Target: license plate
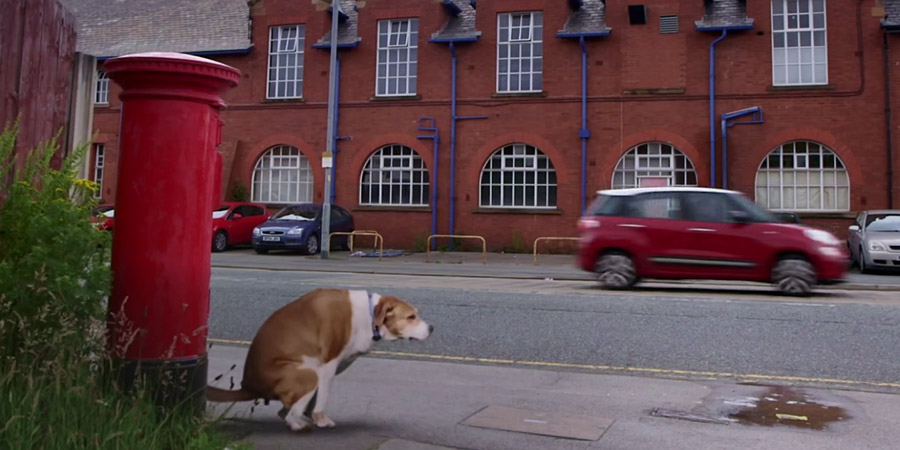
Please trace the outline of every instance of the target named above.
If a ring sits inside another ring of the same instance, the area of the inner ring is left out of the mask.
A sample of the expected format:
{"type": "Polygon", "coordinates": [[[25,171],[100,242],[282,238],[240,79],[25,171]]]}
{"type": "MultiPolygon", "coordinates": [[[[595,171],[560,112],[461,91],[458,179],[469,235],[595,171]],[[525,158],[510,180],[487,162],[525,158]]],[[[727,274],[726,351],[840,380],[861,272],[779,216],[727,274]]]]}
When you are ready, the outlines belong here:
{"type": "Polygon", "coordinates": [[[280,237],[278,236],[263,236],[262,239],[264,241],[280,241],[280,237]]]}

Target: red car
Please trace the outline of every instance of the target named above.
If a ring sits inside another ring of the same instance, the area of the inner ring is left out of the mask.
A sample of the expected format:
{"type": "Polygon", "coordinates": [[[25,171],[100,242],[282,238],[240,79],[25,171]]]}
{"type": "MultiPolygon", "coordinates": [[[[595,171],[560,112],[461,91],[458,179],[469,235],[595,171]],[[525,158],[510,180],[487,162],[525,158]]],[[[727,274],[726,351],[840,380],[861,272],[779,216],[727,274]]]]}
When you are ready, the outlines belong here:
{"type": "Polygon", "coordinates": [[[267,209],[264,204],[245,202],[224,202],[212,212],[213,224],[212,252],[220,252],[233,245],[251,244],[253,229],[268,219],[267,209]]]}
{"type": "Polygon", "coordinates": [[[642,188],[601,191],[578,225],[580,237],[579,264],[583,270],[596,272],[603,287],[620,289],[630,287],[641,278],[742,280],[774,283],[782,292],[797,295],[807,295],[817,283],[825,284],[842,281],[846,273],[849,257],[846,247],[830,232],[801,225],[785,223],[738,192],[718,189],[682,187],[642,188]]]}
{"type": "Polygon", "coordinates": [[[112,204],[103,204],[96,206],[93,210],[93,216],[92,221],[99,230],[109,231],[113,231],[114,225],[114,216],[115,206],[112,204]]]}

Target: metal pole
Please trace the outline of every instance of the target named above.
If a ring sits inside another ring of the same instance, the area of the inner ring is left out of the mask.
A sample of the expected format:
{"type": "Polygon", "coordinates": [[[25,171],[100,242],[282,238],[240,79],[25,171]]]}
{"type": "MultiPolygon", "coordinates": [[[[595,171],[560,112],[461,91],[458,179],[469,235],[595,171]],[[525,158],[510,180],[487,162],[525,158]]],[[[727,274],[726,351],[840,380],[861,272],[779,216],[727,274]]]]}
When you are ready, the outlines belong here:
{"type": "Polygon", "coordinates": [[[330,246],[330,229],[332,158],[335,148],[334,129],[335,105],[335,98],[334,94],[337,82],[336,62],[337,56],[338,22],[340,11],[339,0],[332,0],[332,21],[330,41],[329,97],[327,127],[327,148],[323,158],[323,167],[325,171],[325,180],[324,184],[325,190],[323,198],[322,216],[321,259],[328,259],[330,246]]]}

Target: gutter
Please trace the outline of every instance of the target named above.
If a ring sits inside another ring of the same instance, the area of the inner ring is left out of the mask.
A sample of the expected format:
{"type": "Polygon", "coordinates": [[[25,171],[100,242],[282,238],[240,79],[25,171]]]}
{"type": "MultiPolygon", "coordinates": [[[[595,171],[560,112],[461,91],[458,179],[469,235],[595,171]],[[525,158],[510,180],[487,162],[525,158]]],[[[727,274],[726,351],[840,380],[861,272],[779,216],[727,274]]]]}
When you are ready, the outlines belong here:
{"type": "MultiPolygon", "coordinates": [[[[431,223],[431,235],[437,234],[438,195],[439,151],[439,131],[434,125],[435,119],[431,117],[422,117],[418,119],[418,131],[431,131],[432,135],[420,135],[416,137],[419,139],[431,139],[433,142],[433,161],[431,189],[431,208],[432,212],[431,223]]],[[[431,250],[436,250],[436,241],[431,241],[431,250]]]]}
{"type": "Polygon", "coordinates": [[[727,129],[732,126],[743,124],[759,124],[764,123],[763,113],[761,108],[757,106],[733,112],[722,114],[721,121],[722,145],[722,189],[728,189],[727,139],[727,129]],[[731,120],[752,114],[754,116],[752,120],[748,121],[728,123],[731,120]]]}
{"type": "Polygon", "coordinates": [[[891,82],[889,58],[890,54],[889,39],[888,34],[900,32],[900,25],[892,25],[890,26],[883,26],[883,58],[884,80],[884,97],[886,156],[888,184],[887,189],[888,208],[894,208],[894,201],[893,197],[894,185],[892,130],[891,92],[890,87],[891,82]]]}

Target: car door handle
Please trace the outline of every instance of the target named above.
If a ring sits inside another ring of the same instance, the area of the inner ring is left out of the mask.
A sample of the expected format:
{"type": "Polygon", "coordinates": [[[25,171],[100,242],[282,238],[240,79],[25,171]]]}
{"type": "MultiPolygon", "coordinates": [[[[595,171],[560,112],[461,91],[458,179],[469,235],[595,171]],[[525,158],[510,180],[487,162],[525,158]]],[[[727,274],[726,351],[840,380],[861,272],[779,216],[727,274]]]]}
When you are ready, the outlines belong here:
{"type": "Polygon", "coordinates": [[[625,223],[624,224],[620,224],[618,225],[619,227],[636,228],[645,228],[646,226],[641,224],[637,224],[625,223]]]}
{"type": "Polygon", "coordinates": [[[715,229],[703,228],[688,228],[688,231],[697,232],[703,232],[708,233],[717,231],[715,229]]]}

